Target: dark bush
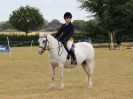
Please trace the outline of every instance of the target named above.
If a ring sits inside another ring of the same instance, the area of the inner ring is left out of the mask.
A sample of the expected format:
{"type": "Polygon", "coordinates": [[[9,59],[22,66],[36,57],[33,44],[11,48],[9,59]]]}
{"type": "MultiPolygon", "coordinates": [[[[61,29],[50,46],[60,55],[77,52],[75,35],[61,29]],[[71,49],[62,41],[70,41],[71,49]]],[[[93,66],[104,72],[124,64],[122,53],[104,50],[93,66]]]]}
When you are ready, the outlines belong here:
{"type": "Polygon", "coordinates": [[[39,36],[37,35],[28,36],[24,35],[0,35],[0,44],[7,44],[7,36],[9,39],[11,47],[12,46],[30,46],[32,41],[33,41],[33,45],[38,45],[38,40],[39,36]]]}

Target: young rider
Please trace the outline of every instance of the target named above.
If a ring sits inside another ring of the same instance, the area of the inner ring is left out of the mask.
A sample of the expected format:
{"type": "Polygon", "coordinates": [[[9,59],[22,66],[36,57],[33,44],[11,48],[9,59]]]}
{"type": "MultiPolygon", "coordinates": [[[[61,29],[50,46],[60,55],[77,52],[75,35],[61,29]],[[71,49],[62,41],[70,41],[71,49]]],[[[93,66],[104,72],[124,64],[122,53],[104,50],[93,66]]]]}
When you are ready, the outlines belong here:
{"type": "Polygon", "coordinates": [[[67,12],[64,14],[64,18],[66,23],[62,25],[55,37],[58,38],[60,36],[62,36],[58,39],[61,43],[62,41],[62,45],[63,44],[65,48],[68,53],[68,56],[70,54],[72,59],[71,62],[71,64],[75,64],[76,66],[77,62],[76,57],[74,51],[72,49],[73,40],[74,30],[74,26],[71,22],[72,18],[72,14],[69,12],[67,12]]]}

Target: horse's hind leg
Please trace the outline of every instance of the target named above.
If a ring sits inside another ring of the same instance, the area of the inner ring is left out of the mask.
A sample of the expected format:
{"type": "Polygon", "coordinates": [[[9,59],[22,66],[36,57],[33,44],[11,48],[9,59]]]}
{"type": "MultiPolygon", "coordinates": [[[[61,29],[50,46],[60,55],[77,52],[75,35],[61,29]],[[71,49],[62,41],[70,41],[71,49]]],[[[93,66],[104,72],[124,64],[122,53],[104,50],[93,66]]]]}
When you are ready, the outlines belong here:
{"type": "Polygon", "coordinates": [[[91,88],[93,84],[92,81],[92,74],[94,66],[93,68],[94,63],[93,65],[93,60],[89,61],[87,61],[83,64],[82,65],[83,69],[84,69],[88,77],[88,87],[91,88]]]}

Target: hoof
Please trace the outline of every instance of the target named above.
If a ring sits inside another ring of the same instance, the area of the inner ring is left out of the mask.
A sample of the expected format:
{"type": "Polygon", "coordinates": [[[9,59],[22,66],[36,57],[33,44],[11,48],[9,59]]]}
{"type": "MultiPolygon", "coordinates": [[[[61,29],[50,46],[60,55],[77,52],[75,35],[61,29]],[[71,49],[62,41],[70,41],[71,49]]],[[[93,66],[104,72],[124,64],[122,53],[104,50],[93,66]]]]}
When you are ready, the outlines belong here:
{"type": "Polygon", "coordinates": [[[88,85],[88,88],[92,88],[93,84],[92,83],[88,85]]]}
{"type": "Polygon", "coordinates": [[[50,89],[54,89],[55,87],[55,85],[51,85],[50,88],[50,89]]]}
{"type": "Polygon", "coordinates": [[[92,85],[89,85],[88,88],[92,88],[92,85]]]}
{"type": "Polygon", "coordinates": [[[62,84],[61,89],[64,89],[64,85],[63,86],[62,84]]]}

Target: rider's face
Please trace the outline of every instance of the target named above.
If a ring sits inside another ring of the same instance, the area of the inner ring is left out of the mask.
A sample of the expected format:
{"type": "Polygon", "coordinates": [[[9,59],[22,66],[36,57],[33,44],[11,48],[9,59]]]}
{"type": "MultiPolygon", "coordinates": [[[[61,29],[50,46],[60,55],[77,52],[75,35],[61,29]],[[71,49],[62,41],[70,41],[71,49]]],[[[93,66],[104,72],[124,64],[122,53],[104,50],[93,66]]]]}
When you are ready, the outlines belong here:
{"type": "Polygon", "coordinates": [[[69,23],[67,24],[71,23],[72,18],[70,17],[66,17],[65,19],[66,23],[69,23]]]}

